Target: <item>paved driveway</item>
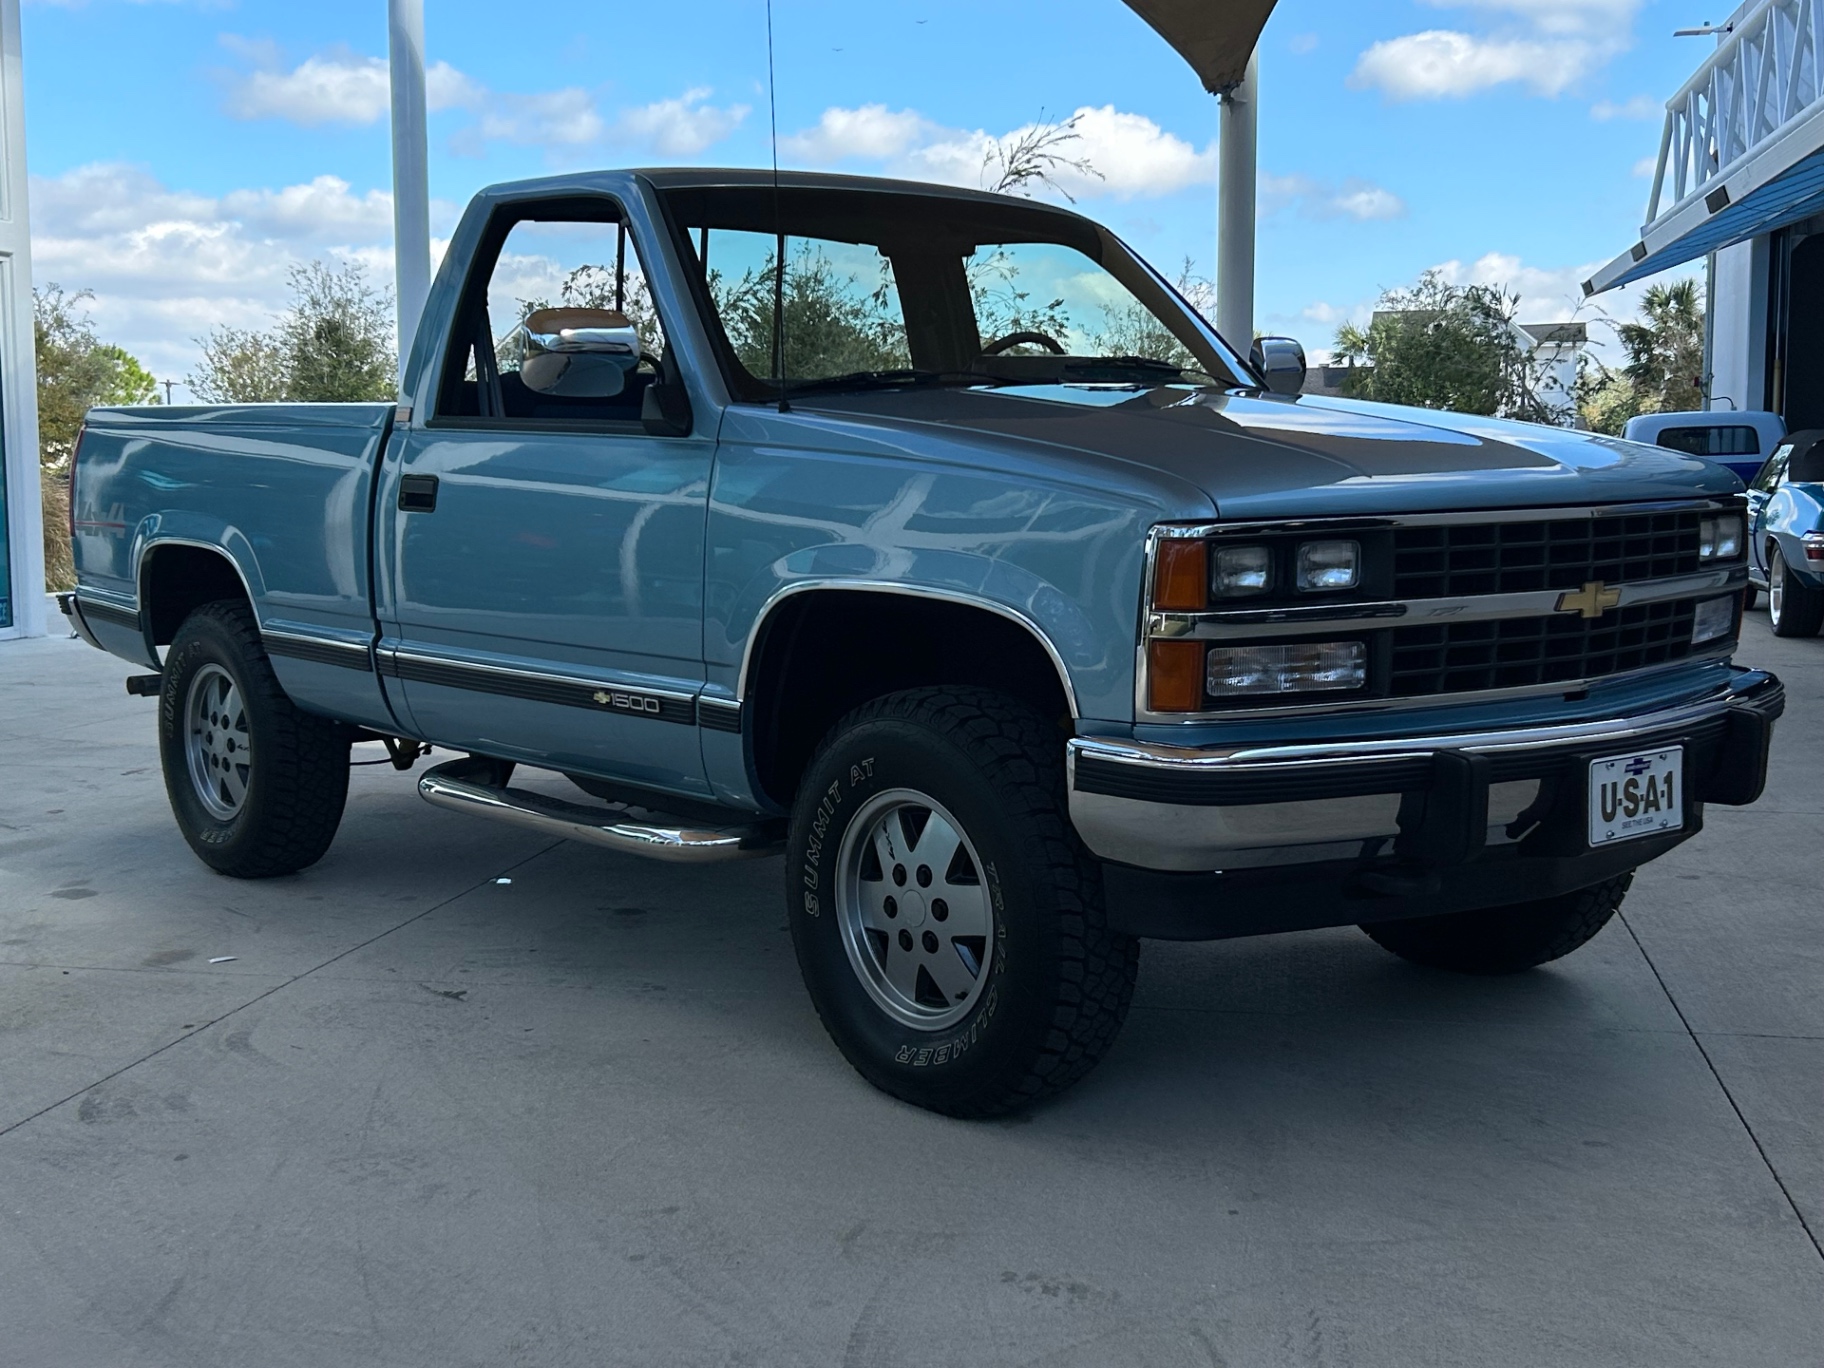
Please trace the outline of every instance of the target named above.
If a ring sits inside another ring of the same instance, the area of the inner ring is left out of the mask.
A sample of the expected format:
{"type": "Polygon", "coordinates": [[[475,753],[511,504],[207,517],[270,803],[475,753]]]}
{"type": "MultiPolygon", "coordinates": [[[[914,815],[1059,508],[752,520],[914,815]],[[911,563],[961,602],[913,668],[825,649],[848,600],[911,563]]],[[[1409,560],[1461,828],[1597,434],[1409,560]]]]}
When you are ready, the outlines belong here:
{"type": "Polygon", "coordinates": [[[800,989],[778,897],[778,863],[683,871],[557,843],[427,807],[388,766],[358,769],[342,834],[323,863],[297,878],[242,884],[213,876],[187,853],[164,805],[149,702],[122,694],[123,664],[68,640],[0,644],[0,1360],[11,1368],[51,1365],[919,1365],[1815,1365],[1824,1357],[1824,952],[1819,938],[1824,804],[1824,641],[1779,642],[1752,616],[1742,657],[1780,669],[1791,691],[1769,795],[1751,811],[1712,810],[1706,833],[1641,875],[1624,918],[1560,966],[1506,981],[1480,982],[1407,967],[1349,929],[1198,946],[1149,944],[1126,1034],[1098,1072],[1060,1102],[1007,1124],[952,1123],[887,1100],[854,1077],[825,1037],[800,989]]]}

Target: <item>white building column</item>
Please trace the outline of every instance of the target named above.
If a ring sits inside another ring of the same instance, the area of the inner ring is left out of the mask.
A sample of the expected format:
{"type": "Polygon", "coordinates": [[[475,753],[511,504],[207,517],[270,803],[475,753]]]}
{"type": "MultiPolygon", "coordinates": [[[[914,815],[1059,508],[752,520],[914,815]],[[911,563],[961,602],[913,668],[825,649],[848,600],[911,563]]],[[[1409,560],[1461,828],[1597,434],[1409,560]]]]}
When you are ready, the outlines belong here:
{"type": "Polygon", "coordinates": [[[427,108],[425,73],[423,0],[388,0],[395,237],[395,289],[398,324],[398,357],[401,383],[431,281],[429,223],[427,108]]]}
{"type": "Polygon", "coordinates": [[[7,611],[0,618],[0,637],[43,635],[46,629],[31,270],[22,88],[20,0],[0,0],[0,467],[3,471],[7,611]]]}

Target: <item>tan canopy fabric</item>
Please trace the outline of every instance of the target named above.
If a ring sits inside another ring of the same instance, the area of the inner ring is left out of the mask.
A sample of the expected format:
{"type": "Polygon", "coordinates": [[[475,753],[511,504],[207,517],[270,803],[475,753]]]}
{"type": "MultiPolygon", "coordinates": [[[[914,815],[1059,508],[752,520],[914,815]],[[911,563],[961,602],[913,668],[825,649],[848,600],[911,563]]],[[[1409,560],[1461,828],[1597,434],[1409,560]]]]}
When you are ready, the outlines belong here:
{"type": "Polygon", "coordinates": [[[1126,0],[1130,8],[1160,34],[1187,62],[1212,94],[1223,94],[1238,85],[1276,0],[1126,0]]]}

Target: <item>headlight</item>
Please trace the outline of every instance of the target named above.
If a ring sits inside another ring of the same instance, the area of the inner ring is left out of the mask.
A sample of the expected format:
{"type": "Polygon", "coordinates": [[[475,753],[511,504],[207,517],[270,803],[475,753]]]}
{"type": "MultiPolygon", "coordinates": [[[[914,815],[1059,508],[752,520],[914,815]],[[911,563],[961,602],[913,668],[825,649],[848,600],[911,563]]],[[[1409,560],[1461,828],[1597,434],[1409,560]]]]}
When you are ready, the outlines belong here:
{"type": "Polygon", "coordinates": [[[1700,521],[1699,560],[1732,559],[1741,555],[1744,540],[1743,518],[1738,514],[1727,514],[1714,517],[1705,517],[1700,521]]]}
{"type": "Polygon", "coordinates": [[[1359,582],[1360,544],[1353,540],[1307,541],[1299,545],[1297,553],[1297,588],[1302,591],[1339,591],[1355,588],[1359,582]]]}
{"type": "Polygon", "coordinates": [[[1206,689],[1211,697],[1224,698],[1360,689],[1366,682],[1366,646],[1358,641],[1272,645],[1219,646],[1210,649],[1206,663],[1206,689]]]}
{"type": "Polygon", "coordinates": [[[1738,594],[1704,601],[1696,605],[1693,621],[1691,643],[1696,645],[1731,635],[1735,628],[1735,610],[1740,598],[1738,594]]]}
{"type": "Polygon", "coordinates": [[[1219,598],[1250,596],[1265,592],[1271,587],[1271,548],[1262,545],[1220,546],[1215,552],[1211,581],[1213,593],[1219,598]]]}

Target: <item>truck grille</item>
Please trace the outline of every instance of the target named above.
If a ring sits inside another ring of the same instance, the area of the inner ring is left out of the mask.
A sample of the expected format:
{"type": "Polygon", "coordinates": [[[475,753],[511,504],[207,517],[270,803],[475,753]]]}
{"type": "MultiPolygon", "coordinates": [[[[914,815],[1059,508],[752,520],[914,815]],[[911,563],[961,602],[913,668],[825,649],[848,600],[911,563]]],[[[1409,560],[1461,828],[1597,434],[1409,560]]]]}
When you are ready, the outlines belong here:
{"type": "MultiPolygon", "coordinates": [[[[1399,627],[1392,630],[1391,694],[1400,698],[1548,684],[1596,678],[1683,659],[1689,654],[1694,605],[1685,601],[1628,606],[1591,620],[1565,615],[1536,618],[1399,627]]],[[[1692,557],[1695,565],[1695,522],[1692,557]]]]}
{"type": "Polygon", "coordinates": [[[1700,511],[1674,511],[1556,520],[1408,527],[1395,530],[1394,598],[1423,599],[1578,588],[1590,580],[1613,584],[1694,573],[1699,569],[1700,511]]]}

